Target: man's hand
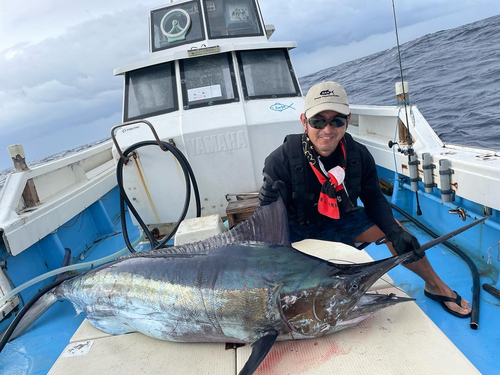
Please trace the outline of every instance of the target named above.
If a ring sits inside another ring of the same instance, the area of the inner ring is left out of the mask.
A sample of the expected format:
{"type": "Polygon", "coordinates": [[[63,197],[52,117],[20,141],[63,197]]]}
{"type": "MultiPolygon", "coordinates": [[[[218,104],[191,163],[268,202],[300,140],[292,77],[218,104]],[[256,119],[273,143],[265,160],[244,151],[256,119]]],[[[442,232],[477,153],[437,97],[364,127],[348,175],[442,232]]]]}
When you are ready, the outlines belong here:
{"type": "Polygon", "coordinates": [[[265,206],[277,201],[280,195],[280,189],[284,188],[284,184],[283,181],[279,180],[273,182],[271,178],[266,174],[264,176],[264,181],[262,186],[259,192],[259,206],[265,206]]]}
{"type": "Polygon", "coordinates": [[[413,252],[412,256],[404,263],[412,263],[419,260],[423,258],[425,254],[425,252],[418,251],[420,245],[416,237],[408,232],[401,226],[397,224],[395,224],[390,227],[388,232],[386,235],[387,239],[392,242],[394,248],[398,255],[401,255],[409,252],[413,252]]]}

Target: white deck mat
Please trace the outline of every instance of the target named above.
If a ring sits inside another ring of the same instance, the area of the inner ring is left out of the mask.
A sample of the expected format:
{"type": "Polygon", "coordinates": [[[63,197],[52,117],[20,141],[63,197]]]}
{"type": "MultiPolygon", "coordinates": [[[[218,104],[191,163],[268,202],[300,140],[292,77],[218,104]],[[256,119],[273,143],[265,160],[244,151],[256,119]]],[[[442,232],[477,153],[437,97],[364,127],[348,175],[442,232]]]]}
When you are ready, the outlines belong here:
{"type": "MultiPolygon", "coordinates": [[[[277,342],[255,374],[266,375],[305,374],[397,374],[475,374],[479,373],[469,361],[424,313],[414,302],[407,302],[387,308],[354,327],[319,339],[277,342]]],[[[225,344],[209,344],[171,343],[153,339],[139,334],[111,336],[96,329],[85,320],[48,374],[54,375],[121,374],[172,374],[179,375],[238,374],[251,353],[251,345],[237,349],[235,357],[235,350],[225,350],[225,344]]],[[[359,263],[373,260],[367,253],[342,244],[313,240],[306,240],[293,244],[300,251],[336,262],[342,260],[359,263]]],[[[384,282],[379,282],[371,288],[385,294],[406,295],[384,282]]],[[[385,279],[391,281],[386,274],[385,279]]]]}
{"type": "MultiPolygon", "coordinates": [[[[349,329],[316,339],[277,342],[254,374],[259,375],[275,375],[364,374],[444,374],[480,374],[472,364],[437,327],[414,302],[407,302],[381,310],[372,317],[349,329]]],[[[237,349],[237,371],[241,370],[251,353],[251,345],[237,349]]],[[[389,288],[379,292],[407,296],[395,288],[389,288]]]]}
{"type": "Polygon", "coordinates": [[[79,342],[87,340],[93,340],[101,338],[110,337],[114,336],[99,330],[99,329],[95,328],[86,318],[81,325],[75,333],[70,340],[70,344],[71,343],[79,342]]]}
{"type": "Polygon", "coordinates": [[[104,337],[72,343],[67,346],[50,371],[49,375],[117,375],[134,374],[155,375],[159,374],[186,375],[206,375],[210,374],[219,375],[235,375],[235,350],[225,350],[225,344],[219,343],[175,343],[156,340],[138,333],[124,335],[104,337]]]}

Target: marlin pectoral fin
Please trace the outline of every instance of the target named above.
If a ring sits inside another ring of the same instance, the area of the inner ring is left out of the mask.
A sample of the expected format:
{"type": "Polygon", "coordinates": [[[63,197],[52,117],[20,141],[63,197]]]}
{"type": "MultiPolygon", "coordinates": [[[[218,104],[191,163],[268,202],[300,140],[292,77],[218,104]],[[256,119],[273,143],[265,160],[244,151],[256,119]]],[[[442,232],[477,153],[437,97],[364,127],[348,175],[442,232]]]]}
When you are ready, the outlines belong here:
{"type": "Polygon", "coordinates": [[[276,340],[278,333],[276,330],[269,330],[264,333],[263,336],[256,341],[252,345],[252,352],[244,367],[239,373],[239,375],[251,375],[257,369],[268,353],[276,340]]]}

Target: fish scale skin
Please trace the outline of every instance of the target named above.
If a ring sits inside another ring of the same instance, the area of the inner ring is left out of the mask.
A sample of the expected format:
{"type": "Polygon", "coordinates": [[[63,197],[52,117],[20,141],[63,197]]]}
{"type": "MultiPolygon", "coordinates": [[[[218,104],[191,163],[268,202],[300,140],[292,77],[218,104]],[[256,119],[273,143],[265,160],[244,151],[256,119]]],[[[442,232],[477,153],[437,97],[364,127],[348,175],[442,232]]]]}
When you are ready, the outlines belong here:
{"type": "Polygon", "coordinates": [[[255,338],[254,329],[260,326],[262,331],[266,329],[270,321],[275,324],[281,319],[278,312],[273,319],[271,310],[278,311],[272,289],[225,290],[197,288],[155,280],[149,280],[126,273],[100,272],[101,273],[80,279],[72,285],[72,291],[65,285],[64,294],[75,305],[76,309],[86,313],[90,321],[108,333],[119,334],[136,331],[155,338],[171,341],[231,341],[252,342],[255,338]],[[242,320],[247,321],[251,327],[246,331],[241,329],[242,320]],[[126,296],[120,291],[129,287],[133,285],[128,291],[126,296]],[[219,324],[214,325],[214,317],[219,324]],[[120,278],[124,283],[115,281],[120,278]]]}
{"type": "Polygon", "coordinates": [[[104,331],[115,334],[137,331],[156,338],[172,341],[221,341],[252,342],[271,326],[286,334],[288,329],[280,314],[278,289],[275,280],[281,279],[293,287],[299,281],[294,277],[287,281],[279,274],[288,270],[298,257],[304,261],[302,254],[291,248],[285,247],[286,251],[276,258],[275,246],[256,243],[251,246],[246,245],[229,245],[216,251],[211,251],[210,255],[191,258],[161,257],[149,258],[145,257],[125,259],[94,270],[61,286],[62,295],[73,303],[77,311],[84,311],[91,322],[104,331]],[[257,249],[258,254],[248,257],[249,252],[257,249]],[[239,257],[238,253],[248,255],[239,257]],[[274,258],[279,262],[270,262],[274,258]]]}
{"type": "Polygon", "coordinates": [[[70,300],[78,311],[85,312],[90,322],[103,331],[113,334],[119,334],[137,331],[155,338],[171,341],[198,342],[254,342],[270,329],[276,329],[280,335],[278,339],[315,337],[330,333],[347,326],[344,321],[365,291],[347,292],[352,284],[358,284],[364,265],[353,266],[337,265],[297,251],[291,247],[255,242],[231,244],[202,253],[178,256],[174,255],[132,257],[116,261],[99,267],[81,276],[63,283],[58,290],[58,295],[70,300]]]}

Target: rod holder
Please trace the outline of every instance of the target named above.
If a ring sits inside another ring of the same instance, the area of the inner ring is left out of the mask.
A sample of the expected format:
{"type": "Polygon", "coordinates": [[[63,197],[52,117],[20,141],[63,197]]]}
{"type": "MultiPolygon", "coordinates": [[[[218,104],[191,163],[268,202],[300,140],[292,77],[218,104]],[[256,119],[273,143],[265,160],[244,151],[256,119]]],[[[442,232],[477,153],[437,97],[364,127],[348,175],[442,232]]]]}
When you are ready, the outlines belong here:
{"type": "Polygon", "coordinates": [[[437,186],[434,182],[433,179],[433,171],[436,167],[432,162],[431,158],[430,153],[423,153],[422,156],[422,168],[424,173],[423,174],[423,179],[425,191],[427,193],[431,193],[433,192],[433,188],[437,186]]]}
{"type": "Polygon", "coordinates": [[[455,191],[451,187],[451,176],[454,172],[450,167],[450,161],[447,159],[440,159],[439,162],[440,188],[441,186],[441,199],[443,203],[455,201],[455,191]]]}
{"type": "Polygon", "coordinates": [[[421,180],[418,173],[418,166],[420,162],[417,157],[416,153],[412,153],[409,157],[409,170],[410,174],[411,190],[415,192],[418,191],[418,182],[421,180]]]}

